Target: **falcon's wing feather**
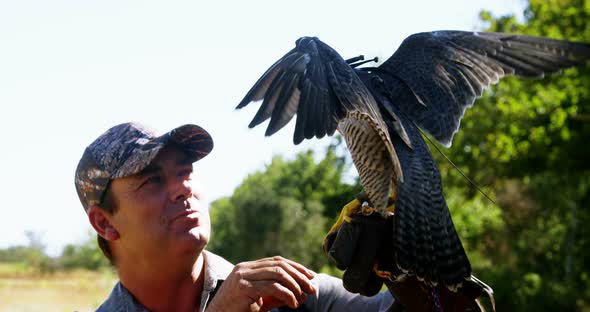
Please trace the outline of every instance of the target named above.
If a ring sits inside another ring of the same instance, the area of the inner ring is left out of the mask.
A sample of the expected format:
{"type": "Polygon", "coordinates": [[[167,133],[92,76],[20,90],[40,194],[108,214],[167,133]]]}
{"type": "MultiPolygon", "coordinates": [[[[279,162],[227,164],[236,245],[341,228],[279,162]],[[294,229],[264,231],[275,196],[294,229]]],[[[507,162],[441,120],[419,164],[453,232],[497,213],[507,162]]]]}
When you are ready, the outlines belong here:
{"type": "Polygon", "coordinates": [[[466,108],[471,107],[477,97],[481,96],[484,90],[504,77],[511,74],[529,77],[539,77],[575,65],[580,65],[590,60],[590,45],[537,37],[499,33],[484,33],[457,31],[437,31],[415,34],[407,38],[393,55],[381,65],[375,74],[383,76],[390,74],[400,78],[409,90],[414,99],[405,99],[407,103],[401,109],[424,130],[432,135],[445,146],[450,146],[454,135],[458,130],[466,108]]]}
{"type": "Polygon", "coordinates": [[[271,118],[265,135],[270,136],[282,128],[297,114],[295,130],[293,140],[296,145],[304,139],[309,139],[313,137],[321,138],[327,134],[332,136],[338,125],[338,121],[344,118],[350,111],[359,111],[367,114],[381,124],[382,119],[376,102],[356,74],[353,68],[346,63],[338,53],[315,37],[304,37],[297,40],[296,47],[280,59],[267,70],[246,95],[237,107],[238,109],[247,106],[250,102],[263,100],[261,106],[249,126],[251,128],[271,118]]]}

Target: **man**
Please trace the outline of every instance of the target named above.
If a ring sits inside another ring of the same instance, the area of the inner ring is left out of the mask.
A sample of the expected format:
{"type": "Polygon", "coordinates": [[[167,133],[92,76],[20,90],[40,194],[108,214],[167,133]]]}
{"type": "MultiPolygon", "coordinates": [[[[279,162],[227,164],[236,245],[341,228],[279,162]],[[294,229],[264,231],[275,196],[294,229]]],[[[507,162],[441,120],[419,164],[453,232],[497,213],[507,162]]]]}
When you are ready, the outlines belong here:
{"type": "MultiPolygon", "coordinates": [[[[125,123],[110,128],[87,147],[76,169],[75,186],[90,223],[97,232],[100,247],[115,267],[120,279],[107,300],[99,307],[98,311],[261,311],[297,309],[301,311],[372,311],[385,310],[394,301],[388,291],[373,297],[365,297],[347,292],[339,279],[316,273],[293,261],[279,257],[268,258],[241,263],[234,266],[222,258],[205,250],[210,236],[210,226],[208,208],[194,173],[192,164],[207,155],[213,148],[212,138],[204,129],[195,125],[183,125],[163,135],[138,123],[125,123]]],[[[256,242],[252,242],[252,248],[256,248],[256,242]]]]}

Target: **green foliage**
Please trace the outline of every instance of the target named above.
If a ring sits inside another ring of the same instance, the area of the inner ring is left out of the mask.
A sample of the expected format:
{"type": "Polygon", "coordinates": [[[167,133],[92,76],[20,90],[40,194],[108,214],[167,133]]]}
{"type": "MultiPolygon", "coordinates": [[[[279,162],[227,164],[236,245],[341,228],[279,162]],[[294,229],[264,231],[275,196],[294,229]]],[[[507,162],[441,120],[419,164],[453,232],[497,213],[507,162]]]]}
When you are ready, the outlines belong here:
{"type": "Polygon", "coordinates": [[[77,269],[81,268],[95,271],[100,269],[110,267],[109,262],[100,249],[93,235],[90,235],[91,237],[81,244],[76,245],[72,244],[65,246],[59,259],[59,262],[62,267],[67,270],[77,269]]]}
{"type": "Polygon", "coordinates": [[[26,246],[15,246],[0,250],[0,263],[20,263],[37,273],[49,273],[56,270],[57,266],[54,260],[45,254],[44,250],[36,247],[26,246]]]}
{"type": "Polygon", "coordinates": [[[213,237],[209,246],[211,250],[221,254],[233,262],[237,262],[269,256],[279,255],[296,260],[314,269],[318,269],[327,265],[327,260],[321,248],[321,243],[331,221],[344,204],[351,199],[358,186],[342,183],[342,177],[347,165],[345,159],[336,155],[337,145],[330,147],[322,160],[316,162],[311,151],[297,154],[293,160],[287,162],[281,157],[274,157],[271,163],[263,171],[252,174],[247,177],[230,198],[222,198],[211,204],[212,233],[213,237]]]}
{"type": "Polygon", "coordinates": [[[80,244],[70,244],[65,246],[60,256],[55,258],[48,256],[45,250],[45,246],[42,241],[42,235],[28,231],[25,233],[29,240],[28,246],[15,246],[4,249],[0,249],[0,264],[21,265],[34,273],[42,274],[53,273],[59,270],[65,270],[84,269],[96,271],[111,267],[108,261],[102,254],[95,239],[95,234],[89,232],[89,238],[80,244]]]}
{"type": "Polygon", "coordinates": [[[505,225],[502,215],[501,208],[489,202],[484,196],[478,195],[471,197],[465,194],[464,190],[456,187],[446,189],[446,198],[452,217],[454,225],[472,264],[473,270],[488,269],[492,266],[491,260],[485,256],[486,252],[493,246],[493,242],[489,242],[489,234],[501,230],[505,225]]]}
{"type": "Polygon", "coordinates": [[[42,234],[31,231],[25,231],[25,235],[29,241],[28,246],[15,246],[4,249],[0,249],[0,263],[21,264],[25,266],[30,270],[34,272],[43,274],[47,273],[51,273],[58,269],[59,265],[56,260],[48,256],[45,251],[45,244],[43,243],[42,234]]]}
{"type": "MultiPolygon", "coordinates": [[[[522,311],[554,310],[559,311],[590,310],[589,282],[588,277],[590,252],[589,245],[590,229],[584,226],[590,219],[590,166],[590,149],[588,142],[590,135],[590,68],[571,69],[540,79],[507,78],[494,87],[467,112],[451,149],[446,152],[464,172],[496,197],[498,207],[486,202],[478,202],[481,197],[440,155],[434,155],[440,165],[447,197],[455,223],[465,244],[476,274],[484,278],[495,289],[499,310],[522,311]],[[472,213],[480,219],[461,213],[462,209],[472,209],[472,213]]],[[[488,31],[509,32],[586,42],[590,42],[590,2],[582,0],[530,0],[525,13],[526,20],[522,25],[512,16],[494,17],[487,12],[481,12],[481,18],[489,24],[488,31]]]]}

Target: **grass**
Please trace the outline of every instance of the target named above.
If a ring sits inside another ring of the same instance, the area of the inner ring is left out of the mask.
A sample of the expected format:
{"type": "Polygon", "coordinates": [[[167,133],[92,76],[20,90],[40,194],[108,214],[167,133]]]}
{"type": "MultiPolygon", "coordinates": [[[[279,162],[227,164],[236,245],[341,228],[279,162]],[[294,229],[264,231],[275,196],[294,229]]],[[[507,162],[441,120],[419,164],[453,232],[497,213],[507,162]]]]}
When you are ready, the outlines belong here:
{"type": "Polygon", "coordinates": [[[49,274],[39,274],[19,263],[0,263],[0,312],[9,311],[21,312],[36,311],[93,311],[106,299],[117,279],[115,273],[110,271],[97,272],[84,270],[66,271],[60,271],[49,274]]]}

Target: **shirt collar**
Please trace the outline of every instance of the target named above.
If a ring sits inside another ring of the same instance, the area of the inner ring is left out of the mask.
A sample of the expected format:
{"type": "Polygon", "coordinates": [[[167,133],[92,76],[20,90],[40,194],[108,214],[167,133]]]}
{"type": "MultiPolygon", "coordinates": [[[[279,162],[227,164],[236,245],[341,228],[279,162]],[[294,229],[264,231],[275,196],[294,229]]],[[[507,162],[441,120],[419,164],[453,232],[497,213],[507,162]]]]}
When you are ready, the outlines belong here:
{"type": "MultiPolygon", "coordinates": [[[[219,256],[210,252],[204,250],[202,253],[204,262],[204,280],[203,291],[201,297],[200,311],[204,311],[207,304],[214,291],[229,274],[233,269],[233,264],[219,256]]],[[[147,310],[144,306],[137,302],[131,293],[118,281],[108,298],[96,311],[100,311],[142,312],[147,310]]]]}

